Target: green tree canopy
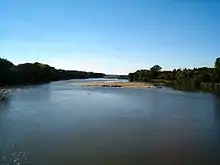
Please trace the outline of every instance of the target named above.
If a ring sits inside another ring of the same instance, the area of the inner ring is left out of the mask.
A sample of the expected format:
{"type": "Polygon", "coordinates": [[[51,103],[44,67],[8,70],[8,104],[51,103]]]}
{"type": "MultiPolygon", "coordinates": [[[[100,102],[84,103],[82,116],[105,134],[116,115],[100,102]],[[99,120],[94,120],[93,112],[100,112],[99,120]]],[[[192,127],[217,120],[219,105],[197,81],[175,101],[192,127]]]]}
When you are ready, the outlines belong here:
{"type": "Polygon", "coordinates": [[[206,86],[209,87],[210,85],[213,89],[215,85],[215,91],[218,87],[220,93],[220,58],[217,58],[214,65],[216,67],[212,68],[205,67],[189,69],[186,68],[182,70],[180,69],[175,69],[172,71],[161,71],[162,68],[158,65],[153,66],[150,70],[139,70],[133,73],[129,73],[129,79],[132,81],[149,81],[156,82],[161,81],[165,82],[170,85],[174,85],[186,87],[194,87],[198,88],[206,86]]]}
{"type": "Polygon", "coordinates": [[[220,82],[220,58],[217,58],[215,62],[215,77],[216,81],[220,82]]]}
{"type": "Polygon", "coordinates": [[[220,58],[217,58],[215,62],[215,69],[220,69],[220,58]]]}
{"type": "Polygon", "coordinates": [[[16,85],[33,84],[37,84],[42,83],[59,80],[63,80],[79,78],[79,79],[90,78],[98,78],[106,76],[104,75],[106,74],[89,72],[78,71],[74,71],[58,70],[53,67],[49,66],[49,65],[36,62],[37,63],[26,63],[15,66],[14,64],[9,61],[5,59],[0,58],[0,86],[9,85],[16,85]]]}
{"type": "Polygon", "coordinates": [[[162,70],[162,67],[159,65],[155,65],[149,70],[158,72],[162,70]]]}

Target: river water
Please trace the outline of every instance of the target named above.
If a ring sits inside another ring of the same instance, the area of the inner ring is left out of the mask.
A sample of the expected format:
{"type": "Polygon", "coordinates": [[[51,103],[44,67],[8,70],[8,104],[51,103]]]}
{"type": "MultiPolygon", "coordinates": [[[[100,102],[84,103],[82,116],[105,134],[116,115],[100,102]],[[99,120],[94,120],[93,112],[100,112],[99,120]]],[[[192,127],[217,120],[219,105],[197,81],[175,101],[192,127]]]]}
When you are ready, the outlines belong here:
{"type": "Polygon", "coordinates": [[[32,86],[12,89],[7,98],[0,101],[0,164],[3,165],[68,165],[145,165],[149,164],[154,165],[183,165],[217,165],[220,161],[220,100],[215,95],[204,93],[193,93],[177,91],[168,88],[156,89],[129,89],[97,87],[83,87],[79,84],[98,80],[70,80],[51,83],[46,85],[32,86]]]}

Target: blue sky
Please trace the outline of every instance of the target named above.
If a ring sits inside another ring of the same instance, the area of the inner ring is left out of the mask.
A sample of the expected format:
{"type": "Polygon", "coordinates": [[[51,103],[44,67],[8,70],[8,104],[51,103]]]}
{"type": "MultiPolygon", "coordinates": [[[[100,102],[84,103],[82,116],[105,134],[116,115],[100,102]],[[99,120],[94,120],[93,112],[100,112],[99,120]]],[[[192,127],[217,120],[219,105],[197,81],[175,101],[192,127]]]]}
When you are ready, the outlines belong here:
{"type": "Polygon", "coordinates": [[[0,0],[0,56],[8,59],[16,64],[36,61],[50,64],[58,68],[100,72],[122,74],[126,74],[144,68],[148,68],[156,64],[161,65],[164,70],[169,69],[190,67],[213,66],[215,60],[220,54],[220,1],[208,0],[166,0],[62,0],[0,0]]]}

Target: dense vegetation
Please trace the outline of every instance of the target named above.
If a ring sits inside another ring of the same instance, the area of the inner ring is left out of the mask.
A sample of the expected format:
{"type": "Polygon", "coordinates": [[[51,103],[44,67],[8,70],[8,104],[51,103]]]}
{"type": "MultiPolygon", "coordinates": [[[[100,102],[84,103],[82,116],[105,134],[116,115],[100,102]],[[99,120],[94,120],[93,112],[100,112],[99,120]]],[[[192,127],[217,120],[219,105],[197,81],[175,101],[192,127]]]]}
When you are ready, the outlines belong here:
{"type": "Polygon", "coordinates": [[[217,58],[215,64],[214,68],[206,68],[208,67],[189,69],[182,69],[184,70],[179,69],[175,69],[172,71],[161,71],[162,68],[158,65],[153,66],[150,70],[139,70],[133,73],[129,73],[129,80],[131,81],[152,82],[162,82],[163,84],[170,85],[174,86],[178,88],[193,89],[201,89],[211,91],[215,91],[219,92],[220,90],[220,58],[217,58]]]}
{"type": "Polygon", "coordinates": [[[5,59],[0,58],[0,86],[9,85],[17,85],[32,84],[36,84],[48,82],[52,81],[63,80],[79,78],[81,79],[90,78],[97,78],[104,77],[105,75],[101,73],[86,72],[80,71],[74,71],[58,70],[48,65],[39,63],[29,63],[21,64],[16,66],[11,62],[5,59]]]}

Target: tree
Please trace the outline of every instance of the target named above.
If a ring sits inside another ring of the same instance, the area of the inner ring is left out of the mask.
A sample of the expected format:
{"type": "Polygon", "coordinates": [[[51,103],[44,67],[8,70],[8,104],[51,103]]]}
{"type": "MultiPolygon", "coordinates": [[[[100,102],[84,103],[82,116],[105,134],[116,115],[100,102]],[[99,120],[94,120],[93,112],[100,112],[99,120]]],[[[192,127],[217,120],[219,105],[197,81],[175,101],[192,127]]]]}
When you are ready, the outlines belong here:
{"type": "Polygon", "coordinates": [[[134,77],[134,73],[129,73],[128,78],[129,76],[129,81],[133,82],[134,80],[135,82],[134,77]]]}
{"type": "Polygon", "coordinates": [[[217,82],[220,82],[220,58],[217,58],[215,62],[215,78],[217,82]]]}
{"type": "Polygon", "coordinates": [[[14,66],[14,64],[9,61],[5,59],[0,58],[0,85],[4,85],[9,84],[11,83],[12,71],[12,70],[14,66]]]}
{"type": "Polygon", "coordinates": [[[162,67],[158,65],[155,65],[149,70],[159,72],[162,70],[162,67]]]}
{"type": "Polygon", "coordinates": [[[217,58],[215,62],[215,69],[220,69],[220,58],[217,58]]]}
{"type": "Polygon", "coordinates": [[[106,74],[89,72],[78,71],[74,71],[58,70],[46,64],[38,63],[29,63],[21,64],[16,66],[8,60],[0,58],[0,86],[7,85],[15,85],[34,84],[45,83],[47,82],[59,80],[64,80],[78,78],[82,79],[87,78],[98,78],[106,76],[104,75],[106,74]]]}
{"type": "Polygon", "coordinates": [[[220,86],[218,83],[220,83],[220,58],[217,58],[215,62],[215,67],[213,68],[204,67],[198,68],[188,69],[186,68],[182,70],[180,69],[175,69],[172,71],[161,71],[162,68],[158,65],[153,66],[150,70],[139,70],[131,74],[129,74],[129,78],[130,78],[134,81],[152,81],[152,79],[159,79],[159,81],[164,82],[170,82],[167,84],[172,84],[176,86],[184,87],[185,89],[189,87],[203,88],[204,90],[205,86],[217,87],[215,87],[216,89],[220,89],[220,87],[216,86],[220,86]]]}
{"type": "Polygon", "coordinates": [[[153,79],[157,77],[158,77],[159,73],[160,72],[162,68],[158,65],[154,65],[150,70],[151,74],[151,78],[153,79]]]}

